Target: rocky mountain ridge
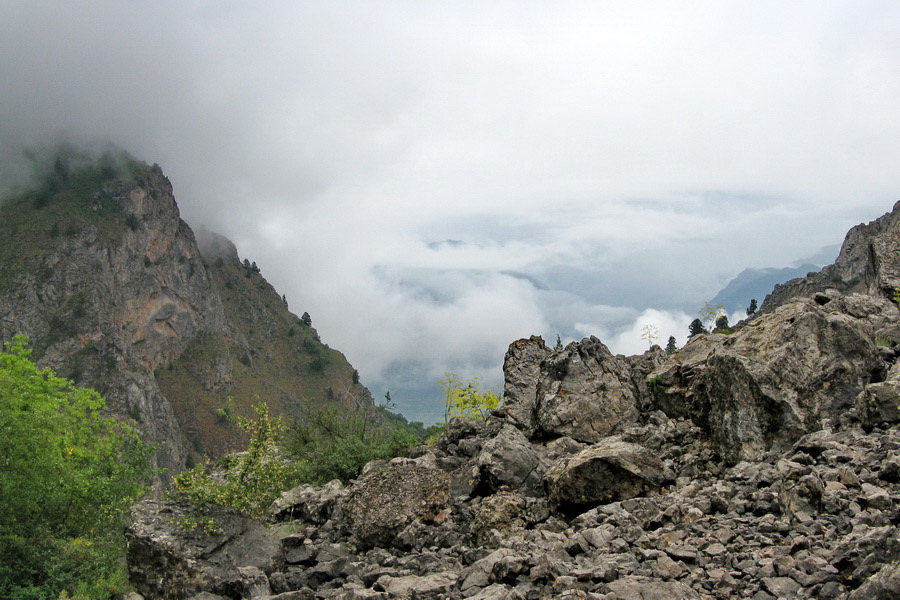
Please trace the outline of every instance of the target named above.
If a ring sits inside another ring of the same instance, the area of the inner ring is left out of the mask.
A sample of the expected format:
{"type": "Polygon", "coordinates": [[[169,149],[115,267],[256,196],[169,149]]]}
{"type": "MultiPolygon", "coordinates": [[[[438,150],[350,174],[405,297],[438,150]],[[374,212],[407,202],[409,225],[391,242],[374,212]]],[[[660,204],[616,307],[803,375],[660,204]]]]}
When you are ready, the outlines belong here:
{"type": "Polygon", "coordinates": [[[199,241],[180,216],[171,185],[158,166],[149,166],[118,152],[97,157],[61,153],[50,173],[35,188],[5,200],[0,209],[0,339],[23,333],[29,336],[40,364],[102,392],[112,411],[135,420],[146,441],[157,446],[156,466],[176,472],[201,455],[220,456],[240,443],[241,433],[219,417],[225,408],[249,415],[257,396],[268,401],[275,414],[294,414],[306,402],[327,401],[329,396],[349,395],[372,401],[343,355],[322,344],[312,326],[289,312],[283,300],[256,269],[245,268],[231,242],[207,232],[199,241]]]}
{"type": "Polygon", "coordinates": [[[176,523],[192,509],[178,503],[149,500],[136,505],[128,532],[131,579],[143,598],[239,599],[424,599],[531,600],[554,598],[619,600],[745,598],[889,599],[900,595],[900,310],[892,300],[900,258],[900,202],[889,215],[850,232],[835,266],[789,285],[767,302],[767,309],[726,334],[699,335],[670,356],[657,347],[637,357],[615,356],[595,337],[552,351],[538,336],[513,342],[506,355],[504,405],[484,421],[452,420],[434,446],[421,446],[405,458],[370,463],[360,478],[346,485],[301,486],[284,494],[272,507],[268,526],[222,509],[217,515],[218,531],[183,530],[176,523]],[[821,278],[863,272],[850,294],[825,286],[821,278]]]}

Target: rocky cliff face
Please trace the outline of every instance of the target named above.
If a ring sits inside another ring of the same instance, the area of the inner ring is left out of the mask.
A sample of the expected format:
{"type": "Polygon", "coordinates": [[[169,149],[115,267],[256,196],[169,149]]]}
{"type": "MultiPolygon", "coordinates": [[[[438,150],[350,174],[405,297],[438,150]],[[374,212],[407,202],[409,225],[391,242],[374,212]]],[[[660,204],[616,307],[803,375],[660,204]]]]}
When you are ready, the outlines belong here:
{"type": "Polygon", "coordinates": [[[726,335],[700,335],[669,357],[658,348],[636,357],[615,356],[593,337],[552,352],[537,336],[512,343],[505,360],[505,405],[483,422],[453,419],[437,443],[389,463],[370,463],[360,479],[347,485],[304,486],[285,493],[272,509],[266,552],[247,559],[241,531],[226,518],[217,534],[184,533],[173,524],[185,507],[149,502],[137,506],[129,532],[133,581],[145,598],[412,599],[525,600],[551,598],[611,600],[753,598],[889,599],[900,596],[900,309],[884,297],[900,247],[879,242],[900,216],[900,205],[893,213],[854,233],[853,247],[876,248],[864,293],[845,295],[835,289],[783,302],[726,335]],[[197,548],[215,548],[215,560],[207,563],[197,548]],[[171,564],[190,577],[166,578],[171,564]]]}
{"type": "MultiPolygon", "coordinates": [[[[55,169],[38,188],[3,201],[0,211],[0,337],[5,340],[20,332],[29,336],[40,364],[102,392],[113,411],[135,420],[149,443],[157,445],[156,465],[178,471],[196,453],[218,454],[232,446],[239,433],[215,418],[215,409],[226,407],[226,397],[233,394],[237,411],[246,410],[256,399],[242,393],[241,382],[254,377],[263,383],[251,387],[265,401],[268,391],[282,383],[252,370],[258,350],[247,331],[258,327],[261,334],[277,339],[288,331],[261,325],[263,308],[250,305],[239,319],[230,309],[228,284],[200,249],[191,228],[180,217],[170,183],[157,166],[150,167],[126,157],[108,155],[99,160],[82,158],[59,160],[55,169]],[[180,365],[191,365],[191,376],[178,377],[180,365]],[[206,427],[197,427],[198,413],[204,413],[206,427]]],[[[287,387],[271,402],[276,412],[287,413],[311,398],[324,400],[328,386],[342,386],[356,394],[368,394],[351,380],[352,369],[339,353],[329,352],[322,370],[303,388],[306,370],[294,370],[296,386],[287,387]]],[[[269,297],[278,298],[276,313],[280,321],[299,321],[256,271],[249,282],[242,275],[230,287],[265,287],[269,297]]],[[[229,255],[212,262],[224,269],[242,266],[229,242],[229,255]]],[[[310,326],[305,330],[314,351],[328,352],[310,326]]],[[[267,360],[292,350],[287,344],[267,351],[267,360]]]]}

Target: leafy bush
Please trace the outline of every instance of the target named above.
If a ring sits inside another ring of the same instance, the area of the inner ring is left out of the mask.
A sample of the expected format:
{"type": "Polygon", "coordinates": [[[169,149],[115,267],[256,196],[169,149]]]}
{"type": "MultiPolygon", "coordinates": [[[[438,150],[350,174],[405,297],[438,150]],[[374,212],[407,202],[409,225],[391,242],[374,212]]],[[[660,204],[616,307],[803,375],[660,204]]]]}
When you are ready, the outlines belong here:
{"type": "Polygon", "coordinates": [[[497,393],[490,391],[483,391],[478,388],[478,378],[471,379],[464,385],[455,373],[445,373],[445,379],[440,382],[445,395],[445,413],[448,418],[461,417],[479,420],[485,419],[493,409],[498,408],[501,402],[501,398],[497,393]]]}
{"type": "Polygon", "coordinates": [[[12,600],[53,599],[66,596],[85,599],[106,598],[127,588],[124,560],[123,522],[130,504],[141,494],[148,481],[149,447],[142,443],[132,427],[101,414],[106,402],[95,390],[76,388],[72,382],[58,377],[49,369],[40,369],[30,360],[26,337],[18,336],[0,354],[0,597],[12,600]]]}
{"type": "Polygon", "coordinates": [[[291,455],[298,460],[300,480],[307,483],[322,484],[334,479],[345,481],[357,477],[365,465],[372,460],[387,460],[403,453],[421,440],[406,428],[379,417],[378,409],[370,410],[363,405],[357,405],[353,408],[328,405],[307,408],[303,416],[294,423],[287,437],[286,448],[291,455]]]}
{"type": "MultiPolygon", "coordinates": [[[[188,499],[200,509],[211,504],[227,506],[254,516],[262,516],[281,492],[291,487],[296,478],[295,468],[280,456],[278,445],[285,428],[283,421],[279,418],[270,416],[268,407],[264,402],[254,407],[256,418],[228,417],[251,436],[246,452],[231,455],[223,461],[224,473],[221,477],[213,477],[208,465],[201,465],[174,476],[172,493],[188,499]]],[[[197,521],[205,525],[212,526],[209,522],[197,521]]]]}

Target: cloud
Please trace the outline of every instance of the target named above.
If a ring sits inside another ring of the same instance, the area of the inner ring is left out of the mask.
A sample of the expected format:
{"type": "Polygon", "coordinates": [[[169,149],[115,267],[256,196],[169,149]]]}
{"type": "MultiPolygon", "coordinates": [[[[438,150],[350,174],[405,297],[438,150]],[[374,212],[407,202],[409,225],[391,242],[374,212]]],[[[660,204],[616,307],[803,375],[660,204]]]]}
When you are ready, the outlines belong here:
{"type": "MultiPolygon", "coordinates": [[[[433,383],[409,387],[449,368],[497,381],[505,345],[517,337],[539,332],[551,342],[594,333],[619,352],[639,351],[641,325],[656,319],[658,328],[687,333],[682,321],[743,268],[787,265],[841,239],[848,228],[889,210],[900,188],[900,123],[896,101],[900,93],[900,6],[893,3],[665,2],[382,2],[150,2],[14,0],[0,5],[0,154],[13,157],[20,145],[42,145],[57,140],[112,140],[149,162],[158,162],[172,180],[185,219],[229,235],[301,313],[308,309],[326,341],[345,352],[370,386],[380,389],[408,386],[407,404],[436,397],[433,383]],[[429,245],[457,239],[461,245],[429,245]]],[[[0,161],[0,176],[11,182],[14,161],[0,161]]]]}

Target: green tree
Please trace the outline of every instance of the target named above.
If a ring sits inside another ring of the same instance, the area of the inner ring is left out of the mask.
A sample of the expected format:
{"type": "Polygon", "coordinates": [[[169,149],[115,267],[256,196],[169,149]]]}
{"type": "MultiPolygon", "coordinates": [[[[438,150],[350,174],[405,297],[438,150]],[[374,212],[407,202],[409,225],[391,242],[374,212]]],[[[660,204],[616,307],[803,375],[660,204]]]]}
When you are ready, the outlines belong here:
{"type": "Polygon", "coordinates": [[[406,428],[383,415],[381,409],[368,403],[350,402],[351,406],[330,404],[307,405],[302,415],[291,426],[286,437],[286,449],[290,456],[298,462],[299,480],[306,483],[322,484],[334,479],[345,481],[358,477],[366,463],[375,460],[387,460],[400,455],[421,440],[406,428]]]}
{"type": "Polygon", "coordinates": [[[311,327],[312,323],[311,321],[311,317],[308,312],[304,312],[300,320],[302,324],[308,327],[311,327]]]}
{"type": "Polygon", "coordinates": [[[49,369],[40,369],[30,360],[26,337],[18,336],[0,354],[0,597],[15,600],[55,599],[59,597],[103,598],[125,590],[123,521],[132,502],[142,493],[149,479],[148,461],[151,448],[142,443],[133,427],[102,414],[106,403],[95,390],[74,387],[72,382],[58,377],[49,369]]]}
{"type": "Polygon", "coordinates": [[[561,340],[560,335],[557,335],[557,339],[554,347],[554,351],[559,351],[563,350],[563,345],[561,340]]]}
{"type": "Polygon", "coordinates": [[[705,329],[714,328],[717,319],[725,314],[725,309],[723,305],[714,305],[706,301],[704,308],[699,311],[699,317],[705,329]]]}
{"type": "Polygon", "coordinates": [[[689,328],[689,337],[693,337],[697,335],[702,334],[708,333],[708,330],[703,326],[703,322],[698,318],[696,318],[690,323],[689,328]]]}
{"type": "Polygon", "coordinates": [[[755,299],[751,299],[750,303],[747,309],[746,308],[746,313],[748,317],[753,315],[757,312],[758,308],[757,304],[757,300],[754,298],[755,299]]]}
{"type": "Polygon", "coordinates": [[[728,318],[726,315],[721,315],[715,319],[715,327],[714,332],[725,333],[730,333],[732,330],[729,325],[728,318]]]}
{"type": "Polygon", "coordinates": [[[478,420],[484,420],[492,410],[499,407],[501,399],[497,393],[490,391],[483,391],[478,388],[478,378],[471,379],[464,385],[457,375],[453,373],[445,373],[445,378],[440,382],[445,396],[445,414],[446,418],[463,417],[478,420]]]}
{"type": "Polygon", "coordinates": [[[671,355],[677,351],[677,342],[675,336],[670,336],[665,349],[666,353],[671,355]]]}

